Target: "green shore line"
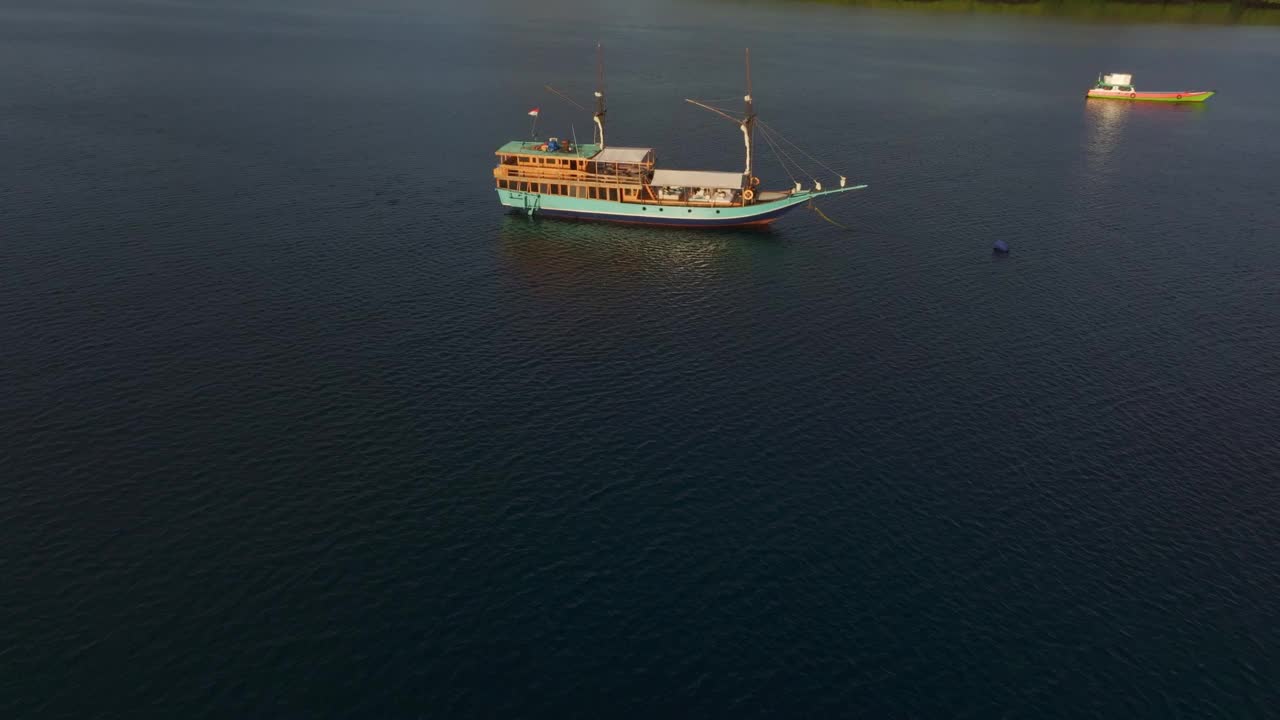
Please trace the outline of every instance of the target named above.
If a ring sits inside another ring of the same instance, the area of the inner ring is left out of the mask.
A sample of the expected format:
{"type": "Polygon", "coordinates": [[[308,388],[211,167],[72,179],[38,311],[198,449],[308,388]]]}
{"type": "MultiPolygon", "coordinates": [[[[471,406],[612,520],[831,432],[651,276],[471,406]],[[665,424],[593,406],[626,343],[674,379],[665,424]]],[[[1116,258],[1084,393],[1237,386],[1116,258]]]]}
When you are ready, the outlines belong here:
{"type": "Polygon", "coordinates": [[[1237,0],[1233,2],[1147,2],[1140,0],[1115,1],[1111,0],[804,0],[809,2],[856,7],[959,13],[982,13],[1027,16],[1059,17],[1101,21],[1159,22],[1205,24],[1280,25],[1280,0],[1237,0]]]}

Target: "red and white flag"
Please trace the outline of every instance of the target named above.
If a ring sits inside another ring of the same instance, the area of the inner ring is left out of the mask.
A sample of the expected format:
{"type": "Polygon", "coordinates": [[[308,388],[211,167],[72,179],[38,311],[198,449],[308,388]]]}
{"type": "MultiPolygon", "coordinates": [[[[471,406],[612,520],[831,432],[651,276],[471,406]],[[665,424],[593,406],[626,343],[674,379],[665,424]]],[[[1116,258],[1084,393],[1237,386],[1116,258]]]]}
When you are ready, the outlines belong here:
{"type": "Polygon", "coordinates": [[[531,109],[528,113],[529,116],[535,117],[539,116],[539,108],[533,108],[535,109],[531,109]]]}

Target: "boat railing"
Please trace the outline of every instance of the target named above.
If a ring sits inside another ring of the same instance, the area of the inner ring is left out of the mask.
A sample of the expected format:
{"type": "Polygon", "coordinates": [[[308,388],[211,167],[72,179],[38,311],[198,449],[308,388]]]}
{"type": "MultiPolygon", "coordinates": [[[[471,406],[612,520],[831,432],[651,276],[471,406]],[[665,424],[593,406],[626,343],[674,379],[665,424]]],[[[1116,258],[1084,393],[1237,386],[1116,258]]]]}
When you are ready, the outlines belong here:
{"type": "Polygon", "coordinates": [[[600,174],[577,170],[528,167],[512,167],[504,165],[495,168],[494,177],[505,179],[544,180],[562,182],[575,182],[608,185],[639,185],[644,183],[645,178],[638,174],[600,174]]]}

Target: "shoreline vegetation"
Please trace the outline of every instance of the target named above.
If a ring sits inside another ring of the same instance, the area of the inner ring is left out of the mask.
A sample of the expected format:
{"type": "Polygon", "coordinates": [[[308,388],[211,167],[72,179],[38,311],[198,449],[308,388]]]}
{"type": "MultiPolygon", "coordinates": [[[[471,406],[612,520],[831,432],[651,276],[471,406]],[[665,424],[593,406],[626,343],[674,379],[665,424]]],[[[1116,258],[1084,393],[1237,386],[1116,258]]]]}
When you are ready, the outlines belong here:
{"type": "Polygon", "coordinates": [[[1213,1],[1193,0],[1166,2],[1147,0],[807,0],[825,4],[887,9],[965,13],[985,13],[1030,16],[1050,16],[1112,22],[1156,22],[1206,24],[1280,25],[1280,0],[1237,0],[1213,1]]]}

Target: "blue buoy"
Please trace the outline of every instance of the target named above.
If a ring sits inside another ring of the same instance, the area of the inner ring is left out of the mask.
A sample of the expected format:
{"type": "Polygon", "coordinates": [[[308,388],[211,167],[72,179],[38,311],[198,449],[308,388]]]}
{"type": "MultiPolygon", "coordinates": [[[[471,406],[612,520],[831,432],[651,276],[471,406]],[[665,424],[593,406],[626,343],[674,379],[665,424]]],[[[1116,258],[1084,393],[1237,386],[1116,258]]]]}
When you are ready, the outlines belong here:
{"type": "Polygon", "coordinates": [[[994,252],[1002,254],[1006,254],[1009,253],[1009,246],[1005,241],[1001,240],[997,240],[994,244],[993,249],[994,252]]]}

